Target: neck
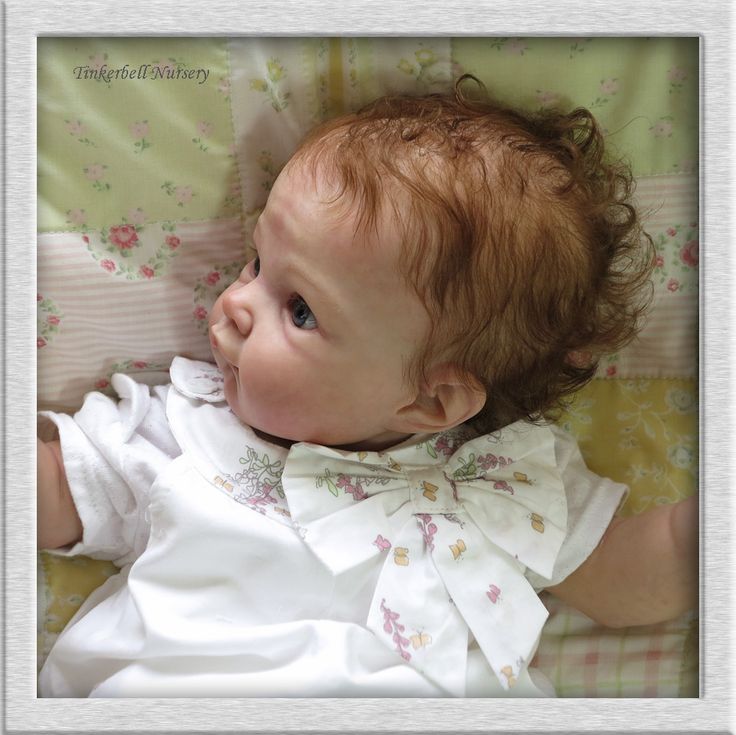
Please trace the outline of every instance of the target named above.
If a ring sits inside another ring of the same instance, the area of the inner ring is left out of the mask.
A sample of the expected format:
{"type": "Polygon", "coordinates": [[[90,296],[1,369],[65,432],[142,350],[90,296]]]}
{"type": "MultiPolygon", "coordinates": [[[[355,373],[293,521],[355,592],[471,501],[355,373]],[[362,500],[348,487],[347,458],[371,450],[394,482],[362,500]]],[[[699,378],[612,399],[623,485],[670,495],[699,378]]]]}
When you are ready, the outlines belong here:
{"type": "Polygon", "coordinates": [[[379,452],[402,443],[412,436],[411,434],[403,434],[395,432],[386,432],[379,435],[363,441],[347,444],[335,445],[335,448],[350,451],[372,451],[379,452]]]}
{"type": "MultiPolygon", "coordinates": [[[[370,438],[366,440],[344,444],[329,444],[329,446],[346,451],[382,451],[403,442],[411,436],[411,434],[403,434],[396,432],[386,432],[370,438]]],[[[254,427],[251,427],[254,433],[263,440],[269,443],[289,449],[293,444],[298,443],[297,440],[287,439],[268,434],[254,427]]],[[[314,442],[320,444],[323,442],[314,442]]]]}

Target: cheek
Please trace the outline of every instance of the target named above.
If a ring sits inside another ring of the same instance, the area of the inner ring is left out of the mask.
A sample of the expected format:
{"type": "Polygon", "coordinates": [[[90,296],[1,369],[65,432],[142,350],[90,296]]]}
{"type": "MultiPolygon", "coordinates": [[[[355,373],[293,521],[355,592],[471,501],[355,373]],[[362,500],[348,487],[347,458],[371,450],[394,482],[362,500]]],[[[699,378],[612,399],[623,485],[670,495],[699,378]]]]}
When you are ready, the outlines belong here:
{"type": "Polygon", "coordinates": [[[244,423],[271,435],[299,441],[313,434],[314,425],[320,421],[324,414],[324,408],[318,411],[317,406],[312,403],[309,397],[284,390],[279,384],[272,381],[256,381],[241,388],[238,397],[238,410],[234,411],[244,423]]]}
{"type": "Polygon", "coordinates": [[[241,374],[243,398],[251,412],[253,422],[261,422],[263,430],[270,433],[302,439],[335,412],[348,413],[346,402],[352,403],[351,384],[332,371],[330,365],[297,358],[291,355],[289,359],[275,348],[268,353],[256,355],[241,374]]]}
{"type": "Polygon", "coordinates": [[[260,411],[283,410],[283,404],[296,403],[301,395],[305,393],[304,387],[308,379],[303,368],[291,356],[287,345],[273,338],[264,341],[252,338],[245,341],[238,363],[241,395],[243,402],[251,407],[260,411]]]}

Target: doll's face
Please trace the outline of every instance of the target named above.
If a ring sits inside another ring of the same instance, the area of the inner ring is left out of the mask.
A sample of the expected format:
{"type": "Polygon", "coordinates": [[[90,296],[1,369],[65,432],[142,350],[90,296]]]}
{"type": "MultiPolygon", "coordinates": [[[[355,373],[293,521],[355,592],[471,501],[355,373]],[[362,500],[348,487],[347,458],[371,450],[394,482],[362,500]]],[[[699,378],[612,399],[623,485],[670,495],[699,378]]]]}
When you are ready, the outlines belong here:
{"type": "Polygon", "coordinates": [[[278,438],[339,446],[382,448],[409,432],[399,419],[401,408],[414,400],[417,394],[405,381],[405,369],[430,328],[427,312],[400,274],[398,260],[400,250],[397,229],[391,220],[379,221],[376,231],[356,233],[355,214],[326,203],[331,194],[318,170],[315,178],[300,164],[288,164],[277,180],[253,234],[258,257],[246,265],[240,276],[217,300],[210,315],[210,336],[214,357],[224,376],[226,398],[232,411],[247,425],[278,438]]]}

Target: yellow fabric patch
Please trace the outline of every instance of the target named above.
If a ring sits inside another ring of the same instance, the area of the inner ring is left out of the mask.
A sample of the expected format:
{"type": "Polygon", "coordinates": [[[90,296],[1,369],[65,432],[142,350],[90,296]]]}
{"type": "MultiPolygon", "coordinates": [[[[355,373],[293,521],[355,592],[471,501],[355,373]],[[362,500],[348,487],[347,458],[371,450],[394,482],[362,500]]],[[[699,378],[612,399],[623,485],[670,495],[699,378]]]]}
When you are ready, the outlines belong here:
{"type": "Polygon", "coordinates": [[[685,379],[652,379],[612,380],[600,379],[593,381],[576,395],[573,403],[558,423],[576,437],[587,465],[596,473],[629,485],[631,492],[622,510],[622,515],[638,514],[655,505],[674,502],[694,494],[697,490],[698,474],[698,381],[685,379]]]}
{"type": "Polygon", "coordinates": [[[71,557],[62,557],[43,552],[40,556],[46,583],[46,613],[43,626],[45,633],[56,634],[62,630],[89,594],[106,580],[118,572],[118,568],[110,562],[91,559],[83,556],[71,557]]]}

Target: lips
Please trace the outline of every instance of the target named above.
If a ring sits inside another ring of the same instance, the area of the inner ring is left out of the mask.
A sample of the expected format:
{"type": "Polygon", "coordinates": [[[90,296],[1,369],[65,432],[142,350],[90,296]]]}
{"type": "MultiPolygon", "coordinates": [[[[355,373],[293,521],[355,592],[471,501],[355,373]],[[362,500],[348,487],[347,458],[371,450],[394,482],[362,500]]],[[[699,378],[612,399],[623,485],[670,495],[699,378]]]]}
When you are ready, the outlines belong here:
{"type": "Polygon", "coordinates": [[[233,367],[237,364],[243,339],[236,326],[229,318],[223,317],[220,321],[214,324],[210,328],[210,340],[213,350],[216,350],[219,355],[233,367]]]}

